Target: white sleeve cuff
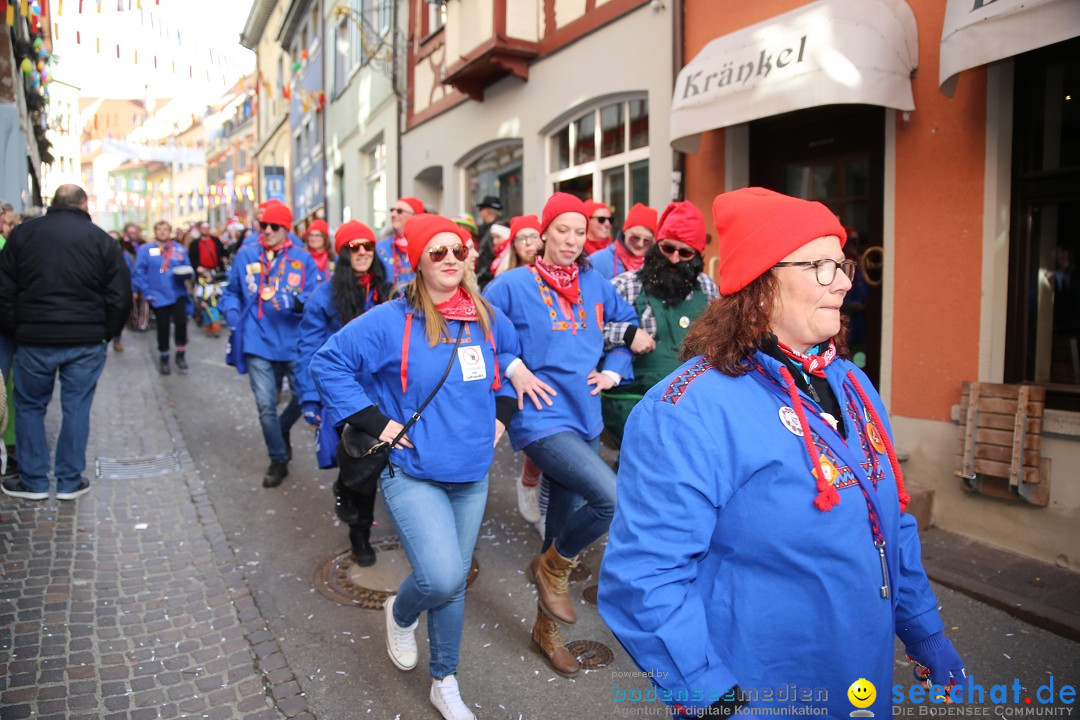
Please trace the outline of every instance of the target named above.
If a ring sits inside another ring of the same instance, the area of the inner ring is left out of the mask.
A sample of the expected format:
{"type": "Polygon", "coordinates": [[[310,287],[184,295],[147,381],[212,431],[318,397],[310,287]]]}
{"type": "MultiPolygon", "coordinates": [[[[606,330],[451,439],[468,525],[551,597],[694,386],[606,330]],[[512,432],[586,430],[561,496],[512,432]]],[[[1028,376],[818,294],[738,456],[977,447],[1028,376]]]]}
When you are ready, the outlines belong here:
{"type": "Polygon", "coordinates": [[[515,358],[507,367],[504,374],[507,379],[510,379],[517,368],[522,362],[521,358],[515,358]]]}
{"type": "Polygon", "coordinates": [[[616,385],[620,383],[622,379],[621,375],[613,371],[607,370],[603,370],[601,373],[613,379],[616,385]]]}

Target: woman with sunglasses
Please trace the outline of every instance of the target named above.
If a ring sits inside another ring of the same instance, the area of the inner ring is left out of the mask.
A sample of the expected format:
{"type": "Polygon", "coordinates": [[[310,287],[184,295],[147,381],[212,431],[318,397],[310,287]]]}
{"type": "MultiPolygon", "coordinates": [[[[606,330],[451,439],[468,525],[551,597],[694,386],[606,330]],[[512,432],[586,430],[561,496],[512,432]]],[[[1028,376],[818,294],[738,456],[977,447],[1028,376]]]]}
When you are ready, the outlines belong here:
{"type": "MultiPolygon", "coordinates": [[[[317,427],[323,422],[323,410],[317,390],[312,382],[309,366],[313,356],[329,337],[353,320],[389,298],[389,286],[382,263],[375,259],[375,233],[366,225],[355,220],[344,223],[335,234],[335,250],[338,260],[329,281],[319,285],[304,308],[299,331],[298,360],[296,370],[297,387],[303,418],[310,425],[317,427]]],[[[359,492],[348,487],[340,474],[333,487],[337,516],[349,529],[350,544],[358,566],[368,567],[375,563],[375,552],[370,543],[370,532],[374,517],[375,492],[359,492]]]]}
{"type": "Polygon", "coordinates": [[[880,688],[869,709],[877,718],[890,717],[893,662],[896,635],[944,694],[960,697],[966,680],[965,665],[945,635],[936,600],[921,564],[916,518],[904,512],[908,501],[883,402],[864,374],[846,358],[841,307],[856,266],[842,252],[847,233],[826,206],[757,188],[747,188],[717,196],[712,207],[718,238],[722,297],[711,304],[686,338],[685,362],[669,379],[650,390],[628,419],[619,472],[619,502],[600,576],[600,614],[640,668],[651,670],[659,698],[684,705],[685,714],[727,716],[750,704],[742,713],[850,715],[848,688],[861,678],[880,688]],[[763,695],[756,689],[778,687],[778,683],[809,691],[763,695]]]}
{"type": "Polygon", "coordinates": [[[595,270],[610,280],[625,272],[633,272],[641,269],[646,253],[654,244],[657,227],[657,211],[638,202],[632,207],[627,215],[621,234],[613,243],[589,256],[589,260],[595,270]]]}
{"type": "MultiPolygon", "coordinates": [[[[545,248],[533,266],[508,271],[491,282],[485,296],[511,318],[522,340],[522,361],[506,367],[518,397],[518,410],[508,429],[514,449],[523,451],[541,469],[551,485],[542,554],[533,559],[526,571],[536,584],[540,603],[531,638],[535,646],[559,674],[569,677],[577,674],[579,663],[564,646],[558,622],[573,624],[577,618],[568,590],[569,576],[580,553],[606,532],[615,506],[615,475],[597,453],[602,425],[599,393],[632,378],[631,352],[624,346],[605,350],[603,331],[605,320],[637,325],[634,309],[618,296],[608,279],[591,270],[582,252],[586,236],[586,207],[576,196],[556,192],[545,205],[539,230],[545,248]]],[[[629,340],[635,331],[627,330],[629,340]]]]}
{"type": "Polygon", "coordinates": [[[383,265],[392,286],[402,285],[411,281],[415,275],[414,269],[410,264],[404,232],[404,226],[410,219],[425,212],[423,202],[416,197],[406,196],[395,201],[390,209],[391,234],[377,243],[376,252],[383,265]]]}
{"type": "Polygon", "coordinates": [[[475,718],[460,697],[456,676],[463,624],[466,580],[486,503],[488,475],[494,447],[516,407],[510,388],[501,386],[501,369],[521,354],[516,331],[508,319],[484,300],[466,280],[467,232],[446,217],[421,214],[404,225],[410,264],[417,270],[416,278],[406,286],[402,297],[383,304],[346,325],[316,353],[310,368],[332,423],[349,423],[388,443],[397,440],[404,424],[430,395],[431,400],[421,417],[390,451],[390,463],[379,479],[384,500],[413,570],[386,604],[387,651],[395,667],[408,672],[418,663],[415,632],[420,614],[427,612],[432,684],[429,698],[445,719],[462,720],[475,718]],[[450,363],[444,384],[438,386],[450,363]]]}
{"type": "Polygon", "coordinates": [[[304,245],[318,268],[317,281],[320,285],[329,279],[334,269],[334,258],[329,251],[329,227],[325,220],[316,219],[308,226],[303,235],[304,245]]]}

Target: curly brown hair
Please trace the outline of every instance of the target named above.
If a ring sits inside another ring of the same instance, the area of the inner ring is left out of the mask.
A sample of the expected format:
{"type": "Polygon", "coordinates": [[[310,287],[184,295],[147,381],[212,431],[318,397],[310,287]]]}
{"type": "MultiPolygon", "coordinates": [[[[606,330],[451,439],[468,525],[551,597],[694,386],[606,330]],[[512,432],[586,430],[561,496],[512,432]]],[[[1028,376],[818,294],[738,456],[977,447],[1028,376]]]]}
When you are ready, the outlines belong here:
{"type": "MultiPolygon", "coordinates": [[[[761,343],[762,337],[771,332],[770,325],[779,291],[778,279],[773,271],[767,271],[737,292],[714,300],[690,328],[683,342],[682,360],[701,355],[715,368],[728,376],[740,376],[748,371],[747,358],[761,343]]],[[[846,341],[848,324],[847,316],[842,314],[841,329],[833,339],[839,356],[847,357],[848,349],[846,341]]]]}

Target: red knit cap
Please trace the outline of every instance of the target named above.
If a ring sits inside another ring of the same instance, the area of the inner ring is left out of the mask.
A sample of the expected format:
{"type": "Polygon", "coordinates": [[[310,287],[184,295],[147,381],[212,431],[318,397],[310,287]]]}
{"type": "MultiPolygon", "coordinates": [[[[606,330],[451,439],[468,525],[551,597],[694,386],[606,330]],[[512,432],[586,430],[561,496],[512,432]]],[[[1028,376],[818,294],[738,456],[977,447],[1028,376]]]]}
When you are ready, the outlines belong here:
{"type": "Polygon", "coordinates": [[[279,200],[273,199],[269,199],[259,204],[258,207],[259,209],[264,210],[270,206],[276,204],[281,204],[279,200]]]}
{"type": "Polygon", "coordinates": [[[287,230],[291,230],[293,219],[292,211],[286,205],[279,203],[269,205],[265,208],[260,222],[265,225],[268,224],[275,224],[284,226],[287,230]]]}
{"type": "Polygon", "coordinates": [[[655,234],[657,230],[657,211],[641,203],[635,203],[631,208],[626,217],[623,227],[624,229],[639,226],[645,227],[655,234]]]}
{"type": "Polygon", "coordinates": [[[692,203],[688,201],[670,203],[661,216],[656,237],[657,241],[667,239],[680,241],[688,245],[700,254],[704,252],[706,241],[706,233],[704,217],[698,208],[692,203]]]}
{"type": "Polygon", "coordinates": [[[557,192],[550,196],[543,209],[540,230],[542,235],[554,219],[558,216],[565,213],[577,213],[583,215],[587,220],[590,216],[586,210],[586,204],[574,195],[561,192],[557,192]]]}
{"type": "Polygon", "coordinates": [[[510,239],[516,238],[517,234],[522,230],[530,228],[540,232],[541,226],[539,218],[535,215],[525,215],[515,217],[511,220],[510,229],[510,239]]]}
{"type": "Polygon", "coordinates": [[[424,214],[425,210],[423,202],[418,198],[410,196],[406,196],[398,199],[398,202],[402,202],[408,204],[413,210],[416,215],[424,214]]]}
{"type": "Polygon", "coordinates": [[[329,228],[327,223],[321,219],[317,219],[310,224],[305,231],[303,236],[305,240],[311,232],[316,231],[320,232],[325,236],[329,237],[329,228]]]}
{"type": "Polygon", "coordinates": [[[408,244],[407,251],[411,267],[415,271],[418,267],[422,252],[434,236],[440,233],[452,233],[464,244],[467,240],[471,240],[471,233],[450,219],[439,215],[431,214],[419,214],[409,219],[404,226],[404,236],[408,244]]]}
{"type": "Polygon", "coordinates": [[[357,239],[368,240],[374,243],[376,239],[374,231],[364,223],[354,220],[350,220],[339,227],[334,236],[335,244],[335,254],[340,255],[344,246],[350,242],[357,239]]]}
{"type": "Polygon", "coordinates": [[[587,219],[591,219],[596,212],[601,209],[606,209],[610,214],[611,210],[605,203],[596,201],[589,199],[591,200],[584,201],[584,213],[587,219]]]}
{"type": "Polygon", "coordinates": [[[730,295],[740,290],[795,250],[821,237],[835,235],[843,246],[848,236],[836,216],[823,204],[792,197],[759,187],[749,187],[721,194],[713,202],[713,217],[718,235],[720,293],[730,295]]]}

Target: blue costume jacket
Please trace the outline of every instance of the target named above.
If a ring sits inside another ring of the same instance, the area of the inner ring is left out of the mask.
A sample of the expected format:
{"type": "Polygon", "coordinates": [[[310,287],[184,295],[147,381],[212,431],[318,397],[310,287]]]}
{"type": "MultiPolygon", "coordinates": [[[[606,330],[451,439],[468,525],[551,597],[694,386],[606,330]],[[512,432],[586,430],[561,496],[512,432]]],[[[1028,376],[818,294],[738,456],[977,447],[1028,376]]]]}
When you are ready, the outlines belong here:
{"type": "Polygon", "coordinates": [[[582,270],[578,276],[582,301],[575,307],[573,320],[564,317],[554,294],[531,267],[521,267],[501,274],[486,288],[485,297],[506,314],[517,329],[523,349],[522,360],[533,373],[557,391],[552,406],[539,411],[527,398],[523,409],[515,414],[507,430],[514,449],[519,450],[539,439],[563,431],[575,431],[588,441],[598,436],[603,429],[600,395],[591,395],[592,386],[587,383],[588,374],[599,366],[619,374],[624,382],[632,380],[632,354],[626,347],[617,347],[604,353],[603,325],[606,321],[623,322],[638,326],[636,311],[617,294],[612,283],[593,270],[582,270]]]}
{"type": "MultiPolygon", "coordinates": [[[[414,315],[409,336],[407,364],[403,365],[403,344],[408,314],[414,310],[403,298],[381,304],[348,324],[317,351],[310,365],[311,375],[333,423],[337,426],[356,413],[376,403],[383,415],[404,424],[435,388],[449,361],[460,322],[447,321],[449,336],[432,349],[427,342],[422,315],[414,315]],[[357,379],[357,373],[370,376],[371,395],[357,379]],[[408,379],[403,392],[403,374],[408,379]]],[[[493,340],[482,336],[479,322],[467,323],[455,361],[444,384],[408,434],[416,449],[391,450],[391,461],[414,477],[440,482],[475,482],[485,477],[493,457],[495,422],[495,374],[521,353],[515,326],[496,308],[492,325],[493,340]]],[[[509,382],[503,378],[501,395],[513,395],[509,382]]]]}
{"type": "Polygon", "coordinates": [[[132,279],[132,287],[135,292],[141,292],[151,307],[164,307],[172,305],[182,298],[186,303],[189,295],[185,285],[185,276],[176,275],[172,271],[178,267],[192,267],[187,252],[181,243],[170,241],[164,248],[156,242],[145,244],[137,252],[132,279]]]}
{"type": "Polygon", "coordinates": [[[391,287],[411,282],[415,277],[415,273],[412,268],[407,254],[394,248],[394,236],[392,235],[376,243],[376,254],[382,262],[386,272],[386,277],[390,279],[391,287]]]}
{"type": "Polygon", "coordinates": [[[301,313],[297,311],[298,303],[305,304],[317,285],[317,268],[311,256],[301,247],[294,245],[274,252],[272,261],[260,243],[253,243],[238,250],[229,273],[228,283],[223,293],[219,306],[230,327],[235,327],[234,331],[243,333],[244,353],[274,361],[296,361],[301,313]]]}
{"type": "Polygon", "coordinates": [[[620,241],[614,240],[609,246],[594,253],[588,256],[589,261],[595,271],[610,281],[620,274],[627,271],[615,253],[615,244],[620,241]]]}
{"type": "Polygon", "coordinates": [[[824,513],[813,504],[818,491],[810,457],[775,360],[759,352],[751,358],[760,369],[738,377],[725,376],[698,357],[688,361],[644,396],[627,422],[618,478],[618,501],[600,577],[598,606],[603,619],[642,670],[651,672],[659,699],[693,708],[707,707],[737,683],[752,706],[809,705],[826,708],[830,717],[847,717],[853,708],[846,689],[859,678],[869,679],[878,689],[872,710],[878,718],[890,717],[895,634],[908,645],[943,629],[936,602],[923,569],[915,517],[900,512],[896,479],[883,442],[868,427],[868,413],[855,387],[859,384],[885,424],[884,405],[863,372],[840,358],[826,367],[826,378],[842,407],[847,440],[820,417],[821,407],[800,392],[813,443],[835,469],[839,503],[824,513]],[[883,566],[870,524],[870,506],[880,521],[889,596],[883,598],[883,566]]]}
{"type": "MultiPolygon", "coordinates": [[[[299,328],[298,358],[295,370],[298,397],[301,404],[321,402],[318,393],[311,379],[309,365],[316,352],[328,338],[343,327],[342,318],[333,300],[331,283],[325,281],[315,289],[305,306],[299,328]]],[[[374,307],[374,289],[372,289],[365,304],[364,313],[374,307]]]]}

